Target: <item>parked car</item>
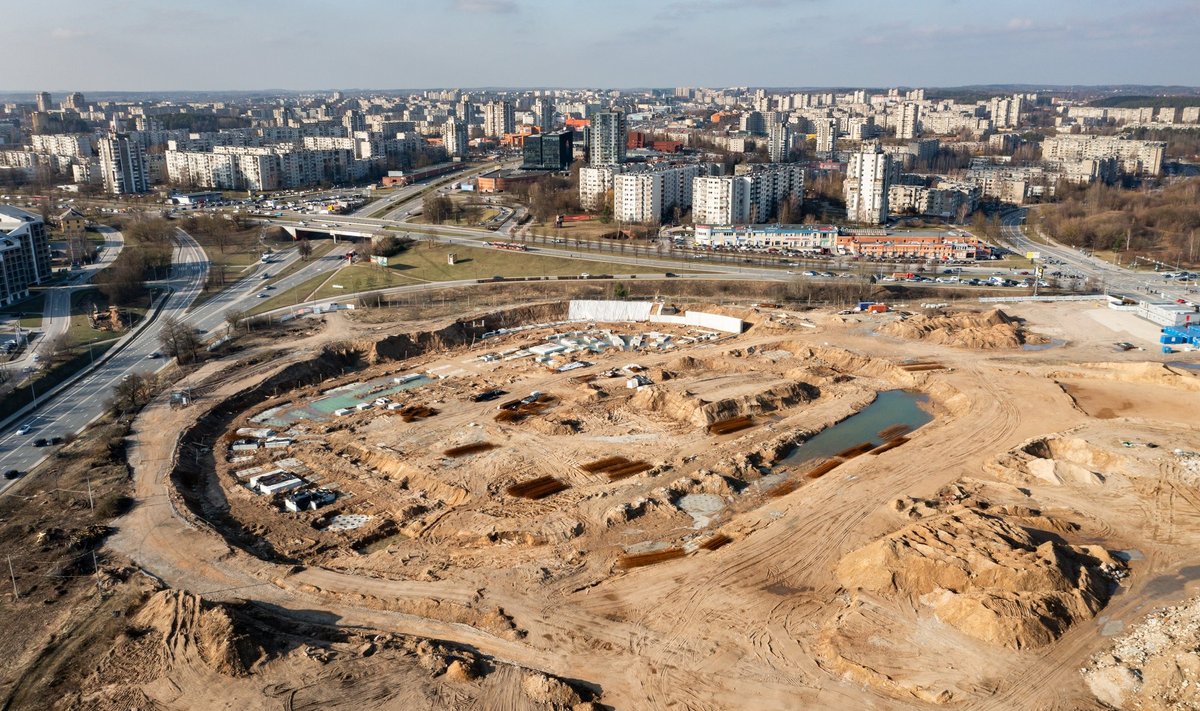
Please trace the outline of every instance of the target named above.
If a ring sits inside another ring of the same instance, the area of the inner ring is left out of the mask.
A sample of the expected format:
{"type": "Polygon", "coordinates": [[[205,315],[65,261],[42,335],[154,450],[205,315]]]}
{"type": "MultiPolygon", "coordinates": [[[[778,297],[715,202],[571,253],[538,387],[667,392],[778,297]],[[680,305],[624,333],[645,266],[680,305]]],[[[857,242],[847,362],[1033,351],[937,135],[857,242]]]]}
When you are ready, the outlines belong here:
{"type": "Polygon", "coordinates": [[[46,438],[38,438],[33,443],[35,447],[43,447],[48,446],[49,442],[46,438]]]}
{"type": "Polygon", "coordinates": [[[21,471],[17,469],[11,469],[4,472],[4,478],[8,480],[13,480],[19,478],[21,475],[21,471]]]}

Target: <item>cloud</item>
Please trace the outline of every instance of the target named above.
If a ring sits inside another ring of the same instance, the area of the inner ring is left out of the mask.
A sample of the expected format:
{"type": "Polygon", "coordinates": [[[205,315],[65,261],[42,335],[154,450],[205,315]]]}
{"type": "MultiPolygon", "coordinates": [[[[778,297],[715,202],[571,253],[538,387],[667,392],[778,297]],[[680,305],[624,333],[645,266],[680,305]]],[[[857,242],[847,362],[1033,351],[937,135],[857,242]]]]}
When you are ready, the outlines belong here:
{"type": "Polygon", "coordinates": [[[56,27],[50,33],[51,38],[57,40],[76,40],[91,36],[90,32],[83,30],[71,28],[56,27]]]}
{"type": "Polygon", "coordinates": [[[464,12],[486,14],[513,14],[520,10],[516,0],[453,0],[454,9],[464,12]]]}

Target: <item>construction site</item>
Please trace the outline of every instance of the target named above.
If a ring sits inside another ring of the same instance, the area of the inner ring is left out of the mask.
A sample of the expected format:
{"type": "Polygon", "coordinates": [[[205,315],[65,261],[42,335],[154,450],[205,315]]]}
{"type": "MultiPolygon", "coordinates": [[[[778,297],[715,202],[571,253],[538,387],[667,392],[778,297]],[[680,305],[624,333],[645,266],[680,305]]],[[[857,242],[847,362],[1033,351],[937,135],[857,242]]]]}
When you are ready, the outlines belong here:
{"type": "Polygon", "coordinates": [[[136,505],[116,519],[104,550],[108,568],[145,571],[126,633],[97,644],[75,680],[87,689],[58,708],[222,708],[235,703],[285,708],[722,709],[747,708],[1200,709],[1200,659],[1194,652],[1200,573],[1200,448],[1193,431],[1200,375],[1190,354],[1162,354],[1136,317],[1091,303],[1025,303],[993,308],[906,304],[854,312],[753,305],[561,300],[412,322],[398,309],[333,313],[300,319],[291,338],[253,341],[236,354],[210,361],[183,379],[193,404],[172,408],[165,394],[135,420],[126,443],[136,505]],[[137,671],[122,659],[157,659],[137,671]]]}

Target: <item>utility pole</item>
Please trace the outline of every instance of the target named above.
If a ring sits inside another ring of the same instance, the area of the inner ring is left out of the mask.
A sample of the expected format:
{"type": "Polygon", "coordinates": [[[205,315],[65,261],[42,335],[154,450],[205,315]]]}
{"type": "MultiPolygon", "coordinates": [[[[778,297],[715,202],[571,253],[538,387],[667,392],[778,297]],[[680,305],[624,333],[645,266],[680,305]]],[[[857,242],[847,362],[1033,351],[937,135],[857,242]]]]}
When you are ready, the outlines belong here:
{"type": "Polygon", "coordinates": [[[19,599],[19,595],[15,578],[15,575],[11,561],[11,556],[6,556],[8,566],[13,587],[14,599],[19,599]]]}
{"type": "Polygon", "coordinates": [[[98,596],[102,596],[102,588],[100,575],[97,558],[95,551],[93,550],[91,554],[93,563],[94,572],[96,580],[98,596]]]}

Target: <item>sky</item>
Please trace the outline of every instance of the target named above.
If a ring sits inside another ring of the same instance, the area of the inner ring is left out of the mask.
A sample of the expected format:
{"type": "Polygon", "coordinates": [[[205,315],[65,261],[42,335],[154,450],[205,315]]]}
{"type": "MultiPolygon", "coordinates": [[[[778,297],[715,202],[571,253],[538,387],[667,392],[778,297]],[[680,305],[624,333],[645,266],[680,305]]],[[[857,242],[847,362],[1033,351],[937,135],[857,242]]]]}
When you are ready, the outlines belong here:
{"type": "Polygon", "coordinates": [[[1128,84],[1200,84],[1200,0],[70,0],[7,0],[5,61],[0,62],[0,91],[135,91],[305,89],[408,89],[446,87],[588,87],[611,88],[694,86],[832,87],[949,86],[1002,83],[1061,85],[1128,84]]]}

